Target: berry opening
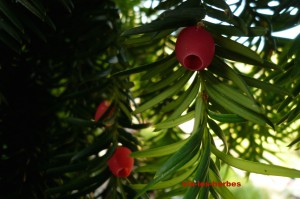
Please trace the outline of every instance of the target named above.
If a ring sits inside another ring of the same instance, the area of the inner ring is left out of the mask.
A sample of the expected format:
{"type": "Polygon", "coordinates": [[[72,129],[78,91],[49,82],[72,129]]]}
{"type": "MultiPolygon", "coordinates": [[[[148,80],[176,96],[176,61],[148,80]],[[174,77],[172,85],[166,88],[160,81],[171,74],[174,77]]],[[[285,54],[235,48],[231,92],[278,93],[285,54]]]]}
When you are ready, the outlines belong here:
{"type": "Polygon", "coordinates": [[[200,58],[198,56],[194,55],[190,55],[186,57],[183,62],[184,66],[191,70],[198,70],[202,68],[202,62],[200,58]]]}
{"type": "Polygon", "coordinates": [[[128,177],[130,172],[128,168],[124,168],[120,169],[117,173],[118,176],[121,177],[128,177]]]}

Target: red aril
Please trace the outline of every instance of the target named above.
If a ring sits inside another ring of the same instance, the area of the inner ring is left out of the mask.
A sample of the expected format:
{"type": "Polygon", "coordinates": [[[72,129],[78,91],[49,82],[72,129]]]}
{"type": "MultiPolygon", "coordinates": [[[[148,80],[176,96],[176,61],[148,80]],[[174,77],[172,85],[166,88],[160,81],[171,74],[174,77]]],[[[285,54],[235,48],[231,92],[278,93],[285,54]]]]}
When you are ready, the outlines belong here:
{"type": "Polygon", "coordinates": [[[105,100],[103,101],[98,105],[94,118],[95,122],[99,121],[100,118],[101,120],[101,118],[105,113],[108,109],[110,107],[111,103],[109,100],[105,100]]]}
{"type": "Polygon", "coordinates": [[[215,48],[215,44],[212,35],[202,27],[196,26],[191,26],[185,28],[180,32],[176,42],[175,50],[176,56],[179,62],[185,67],[190,70],[195,71],[202,70],[209,66],[214,56],[215,48]]]}
{"type": "Polygon", "coordinates": [[[117,147],[114,153],[108,161],[108,165],[111,172],[117,177],[119,177],[124,178],[129,176],[133,168],[134,162],[134,160],[131,156],[130,158],[131,151],[129,148],[125,147],[117,147]]]}

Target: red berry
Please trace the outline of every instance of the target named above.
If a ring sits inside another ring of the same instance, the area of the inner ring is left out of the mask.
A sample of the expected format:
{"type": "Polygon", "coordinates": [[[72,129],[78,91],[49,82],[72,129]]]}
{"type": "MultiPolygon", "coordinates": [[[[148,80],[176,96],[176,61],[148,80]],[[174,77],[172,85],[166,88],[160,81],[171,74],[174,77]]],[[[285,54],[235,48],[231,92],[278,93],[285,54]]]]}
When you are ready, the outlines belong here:
{"type": "Polygon", "coordinates": [[[206,68],[211,62],[214,56],[215,48],[214,40],[210,33],[201,27],[195,26],[191,26],[185,28],[180,32],[176,42],[175,50],[176,56],[178,60],[182,65],[188,69],[193,71],[202,70],[206,68]]]}
{"type": "Polygon", "coordinates": [[[101,102],[98,106],[95,114],[94,119],[96,122],[102,117],[107,110],[111,104],[112,103],[108,100],[105,100],[101,102]]]}
{"type": "Polygon", "coordinates": [[[112,117],[115,111],[115,107],[112,107],[108,113],[106,117],[103,118],[103,123],[106,125],[103,127],[107,128],[113,125],[113,124],[115,120],[115,119],[116,118],[112,117]]]}
{"type": "Polygon", "coordinates": [[[108,161],[108,164],[109,168],[113,174],[114,175],[117,177],[122,177],[120,178],[128,177],[130,174],[132,170],[134,163],[134,159],[128,155],[132,154],[131,153],[131,150],[126,147],[117,147],[114,153],[108,161]]]}

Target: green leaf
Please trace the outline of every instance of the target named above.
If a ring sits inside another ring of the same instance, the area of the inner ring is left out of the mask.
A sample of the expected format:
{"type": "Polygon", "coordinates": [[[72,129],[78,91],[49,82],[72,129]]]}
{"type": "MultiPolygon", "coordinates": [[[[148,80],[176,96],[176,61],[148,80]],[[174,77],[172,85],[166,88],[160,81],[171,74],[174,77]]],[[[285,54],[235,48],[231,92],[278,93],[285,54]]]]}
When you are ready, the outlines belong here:
{"type": "Polygon", "coordinates": [[[161,195],[159,195],[159,198],[162,199],[169,199],[174,197],[175,196],[179,196],[183,195],[186,190],[186,188],[182,186],[180,188],[174,189],[167,192],[165,192],[161,195]]]}
{"type": "Polygon", "coordinates": [[[191,138],[174,154],[168,159],[165,163],[156,173],[154,178],[160,178],[164,176],[166,176],[176,169],[180,168],[182,166],[189,160],[193,157],[198,150],[200,145],[200,141],[203,134],[204,129],[204,125],[203,124],[201,128],[191,136],[191,138]]]}
{"type": "Polygon", "coordinates": [[[9,6],[6,1],[0,1],[0,11],[12,22],[15,26],[16,27],[23,33],[24,33],[24,28],[22,24],[14,12],[9,6]]]}
{"type": "Polygon", "coordinates": [[[229,114],[217,113],[209,110],[208,113],[208,114],[211,118],[220,122],[229,123],[236,123],[245,122],[248,121],[238,115],[236,114],[229,114]]]}
{"type": "Polygon", "coordinates": [[[131,155],[132,157],[137,158],[157,157],[163,156],[171,154],[175,152],[180,148],[187,142],[190,137],[185,140],[180,141],[175,143],[164,146],[159,147],[151,149],[149,149],[141,151],[132,152],[131,155]]]}
{"type": "Polygon", "coordinates": [[[217,102],[217,103],[233,113],[237,114],[246,119],[253,122],[264,126],[266,123],[270,125],[273,129],[274,127],[274,126],[272,122],[266,117],[264,115],[260,114],[248,109],[249,108],[244,107],[241,105],[222,95],[209,84],[206,84],[206,89],[209,95],[209,97],[213,98],[213,100],[217,102]]]}
{"type": "Polygon", "coordinates": [[[204,18],[206,13],[205,14],[205,9],[201,7],[189,7],[185,8],[181,8],[173,10],[168,10],[164,12],[159,16],[164,19],[161,20],[164,20],[168,18],[186,19],[192,19],[190,20],[200,21],[204,18]]]}
{"type": "Polygon", "coordinates": [[[133,47],[142,46],[149,44],[150,44],[156,41],[158,42],[158,40],[163,39],[169,35],[174,31],[169,29],[167,30],[156,32],[146,33],[139,37],[132,37],[128,38],[126,37],[123,42],[123,44],[129,47],[133,47]]]}
{"type": "Polygon", "coordinates": [[[232,36],[246,36],[246,34],[238,28],[234,26],[228,25],[223,25],[219,24],[211,23],[207,21],[204,22],[205,26],[209,32],[217,34],[221,32],[223,33],[221,34],[232,36]]]}
{"type": "Polygon", "coordinates": [[[178,80],[184,73],[186,69],[182,67],[181,68],[177,70],[172,74],[168,74],[168,76],[160,81],[151,85],[147,86],[146,90],[145,88],[143,94],[147,94],[152,92],[160,90],[166,87],[171,85],[174,81],[178,80]]]}
{"type": "Polygon", "coordinates": [[[215,189],[211,187],[209,187],[209,190],[211,194],[211,197],[214,199],[221,199],[219,195],[215,189]]]}
{"type": "Polygon", "coordinates": [[[209,6],[205,6],[207,15],[210,17],[211,17],[220,21],[224,21],[230,23],[232,25],[239,26],[239,22],[238,24],[237,20],[234,20],[233,15],[232,16],[230,12],[227,12],[227,15],[224,11],[217,9],[212,8],[214,7],[209,6]]]}
{"type": "MultiPolygon", "coordinates": [[[[135,171],[140,172],[150,172],[155,173],[163,164],[166,161],[165,158],[162,159],[159,160],[159,161],[155,161],[155,163],[153,164],[148,164],[144,166],[140,167],[135,171]],[[162,160],[164,161],[162,163],[161,160],[162,160]]],[[[194,166],[197,162],[199,158],[199,156],[198,154],[196,155],[188,161],[185,165],[178,169],[178,171],[180,171],[191,167],[195,167],[194,166]]],[[[199,151],[198,153],[200,154],[199,151]]]]}
{"type": "Polygon", "coordinates": [[[154,179],[147,184],[143,189],[139,191],[138,195],[134,198],[137,198],[148,190],[152,188],[154,185],[163,180],[174,173],[181,167],[191,159],[196,154],[198,150],[200,145],[200,141],[203,133],[203,125],[202,127],[199,131],[192,135],[188,141],[174,154],[164,163],[156,173],[154,179]]]}
{"type": "Polygon", "coordinates": [[[224,145],[224,152],[227,153],[228,151],[228,146],[227,142],[226,137],[222,130],[217,123],[216,123],[212,120],[209,119],[208,122],[209,126],[214,132],[222,141],[224,145]]]}
{"type": "Polygon", "coordinates": [[[262,113],[264,112],[261,107],[259,107],[254,99],[244,95],[242,93],[235,89],[227,85],[219,80],[219,79],[208,73],[205,73],[205,80],[206,80],[208,85],[222,95],[233,101],[234,101],[242,106],[247,108],[253,111],[258,113],[262,113]]]}
{"type": "Polygon", "coordinates": [[[253,51],[249,48],[243,45],[228,38],[227,38],[220,36],[214,36],[215,43],[222,48],[228,51],[230,51],[238,55],[249,58],[250,60],[254,60],[255,62],[262,63],[264,62],[262,58],[255,52],[253,51]]]}
{"type": "Polygon", "coordinates": [[[95,122],[91,121],[92,120],[87,120],[79,118],[73,118],[69,117],[71,118],[62,118],[61,120],[64,122],[70,123],[70,124],[78,126],[83,126],[88,127],[95,126],[95,122]]]}
{"type": "Polygon", "coordinates": [[[287,97],[286,99],[281,102],[277,110],[277,112],[280,112],[290,104],[293,100],[293,98],[291,97],[287,97]]]}
{"type": "Polygon", "coordinates": [[[273,92],[280,95],[284,96],[288,95],[289,96],[293,96],[293,94],[287,90],[278,86],[262,81],[255,79],[251,77],[248,77],[244,75],[242,75],[242,77],[248,85],[254,87],[262,89],[269,92],[273,92]]]}
{"type": "MultiPolygon", "coordinates": [[[[151,185],[151,190],[158,189],[163,189],[177,185],[181,183],[186,179],[194,172],[195,168],[190,168],[188,169],[180,175],[169,180],[159,182],[156,184],[152,186],[151,185]]],[[[140,190],[144,189],[147,185],[148,184],[132,184],[131,186],[133,189],[140,190]]]]}
{"type": "Polygon", "coordinates": [[[154,21],[148,24],[143,25],[132,29],[126,30],[123,34],[123,36],[126,36],[139,34],[153,32],[162,31],[168,29],[176,29],[184,26],[188,26],[193,25],[198,22],[197,21],[197,20],[185,18],[164,18],[166,19],[158,20],[154,21]]]}
{"type": "Polygon", "coordinates": [[[206,118],[207,113],[206,112],[206,105],[203,99],[203,93],[200,93],[197,97],[195,103],[195,114],[194,125],[192,133],[196,132],[197,130],[204,121],[206,118]]]}
{"type": "Polygon", "coordinates": [[[131,112],[132,112],[131,108],[126,106],[124,103],[125,102],[119,101],[118,100],[118,105],[122,111],[127,117],[130,122],[132,118],[131,112]]]}
{"type": "Polygon", "coordinates": [[[234,70],[223,61],[219,58],[217,57],[213,59],[212,66],[207,69],[220,77],[230,80],[246,94],[249,98],[254,99],[254,98],[249,88],[249,87],[241,76],[234,70]]]}
{"type": "Polygon", "coordinates": [[[199,92],[200,84],[200,79],[198,75],[197,75],[193,81],[192,86],[191,84],[192,89],[191,90],[187,89],[189,90],[185,91],[189,93],[186,97],[182,102],[182,103],[178,105],[172,114],[168,117],[167,121],[170,121],[180,116],[191,104],[195,99],[199,92]]]}
{"type": "Polygon", "coordinates": [[[269,31],[268,28],[264,27],[257,26],[255,27],[249,27],[249,36],[265,36],[268,32],[269,31]]]}
{"type": "Polygon", "coordinates": [[[97,153],[106,148],[110,146],[109,145],[111,142],[112,133],[107,131],[105,131],[98,137],[97,138],[94,142],[87,147],[78,152],[71,158],[71,162],[73,162],[80,159],[91,155],[97,153]]]}
{"type": "Polygon", "coordinates": [[[14,39],[21,44],[22,42],[22,40],[19,34],[19,31],[15,30],[15,28],[5,21],[1,20],[0,21],[0,31],[1,29],[3,30],[8,34],[14,39]]]}
{"type": "Polygon", "coordinates": [[[27,0],[17,0],[15,1],[21,4],[26,8],[33,14],[35,15],[43,21],[45,21],[46,13],[42,11],[45,10],[43,7],[36,8],[34,4],[31,3],[27,0]]]}
{"type": "Polygon", "coordinates": [[[60,1],[69,12],[70,14],[74,8],[74,5],[72,0],[60,0],[60,1]]]}
{"type": "Polygon", "coordinates": [[[192,74],[193,73],[187,73],[174,85],[164,91],[148,101],[137,108],[133,113],[134,114],[142,112],[160,103],[167,98],[179,91],[186,83],[190,78],[192,74]]]}
{"type": "Polygon", "coordinates": [[[178,117],[175,119],[168,120],[157,124],[153,126],[157,129],[160,129],[171,128],[179,125],[188,121],[189,121],[195,117],[195,111],[191,111],[186,114],[182,116],[178,117]]]}
{"type": "Polygon", "coordinates": [[[227,3],[223,0],[204,0],[204,3],[206,3],[219,8],[224,10],[228,10],[230,13],[230,8],[227,3]]]}
{"type": "Polygon", "coordinates": [[[168,10],[164,12],[160,15],[158,20],[153,21],[150,23],[142,25],[142,26],[127,30],[122,34],[125,36],[133,35],[152,32],[161,31],[168,29],[175,29],[186,26],[194,25],[198,22],[205,17],[205,11],[203,8],[192,4],[195,4],[188,1],[183,3],[175,9],[173,10],[168,10]]]}
{"type": "Polygon", "coordinates": [[[297,106],[291,110],[287,119],[288,124],[289,123],[299,118],[300,114],[300,107],[299,105],[297,106]]]}
{"type": "Polygon", "coordinates": [[[280,120],[275,124],[280,125],[282,123],[288,118],[289,114],[290,113],[287,114],[280,118],[280,120]]]}
{"type": "MultiPolygon", "coordinates": [[[[226,186],[214,186],[213,189],[214,189],[220,194],[223,199],[236,199],[236,198],[229,190],[226,186]]],[[[220,182],[217,177],[215,173],[211,170],[209,168],[209,177],[211,181],[216,182],[220,182]]]]}
{"type": "Polygon", "coordinates": [[[145,172],[155,173],[163,164],[166,160],[167,157],[163,157],[165,158],[160,158],[160,159],[147,164],[145,166],[141,166],[136,169],[135,171],[138,172],[142,173],[145,172]]]}
{"type": "Polygon", "coordinates": [[[300,142],[300,135],[299,137],[292,141],[288,146],[289,147],[290,147],[294,145],[299,142],[300,142]]]}
{"type": "Polygon", "coordinates": [[[216,45],[215,51],[215,55],[219,56],[220,57],[238,62],[259,66],[269,69],[277,70],[279,71],[283,71],[277,65],[271,62],[264,60],[261,61],[263,62],[259,62],[253,59],[248,56],[245,56],[239,53],[234,52],[216,45]]]}
{"type": "Polygon", "coordinates": [[[34,15],[38,17],[41,21],[45,22],[54,30],[56,30],[56,26],[55,25],[49,16],[47,15],[46,10],[41,3],[37,1],[33,1],[36,3],[32,3],[27,0],[16,0],[16,2],[20,3],[22,5],[27,9],[34,15]]]}
{"type": "Polygon", "coordinates": [[[151,67],[146,73],[142,75],[142,78],[145,82],[145,80],[149,80],[157,75],[162,75],[162,76],[169,73],[173,71],[174,65],[175,67],[178,63],[177,59],[174,53],[172,53],[172,54],[168,56],[171,58],[164,63],[160,65],[154,66],[156,67],[151,67]]]}
{"type": "MultiPolygon", "coordinates": [[[[206,137],[208,141],[209,142],[203,143],[202,147],[203,146],[202,150],[203,152],[201,156],[201,158],[198,165],[194,176],[194,180],[202,182],[204,182],[206,178],[208,171],[210,163],[210,152],[211,144],[208,132],[206,131],[206,137]]],[[[189,187],[187,191],[184,196],[184,199],[187,199],[196,198],[197,195],[200,189],[200,187],[189,187]]]]}
{"type": "Polygon", "coordinates": [[[126,131],[124,128],[120,128],[119,130],[118,128],[119,136],[121,137],[125,137],[123,138],[128,140],[136,146],[140,145],[140,143],[137,137],[130,132],[126,131]]]}
{"type": "Polygon", "coordinates": [[[179,0],[167,0],[165,1],[161,1],[153,10],[157,11],[160,10],[166,10],[173,6],[178,4],[179,3],[183,1],[179,0]]]}
{"type": "Polygon", "coordinates": [[[31,4],[36,7],[39,11],[45,15],[46,15],[47,10],[46,9],[42,3],[42,1],[38,0],[29,0],[33,3],[31,4]]]}
{"type": "Polygon", "coordinates": [[[293,169],[275,165],[270,165],[262,163],[245,160],[237,158],[235,158],[220,151],[213,146],[212,146],[211,150],[216,156],[229,165],[242,170],[252,173],[256,173],[266,175],[280,176],[294,178],[300,178],[300,170],[293,169]]]}
{"type": "Polygon", "coordinates": [[[96,176],[92,177],[88,176],[81,176],[63,185],[60,185],[60,186],[47,189],[45,192],[48,195],[50,195],[58,193],[65,193],[69,191],[78,190],[82,189],[82,187],[90,186],[91,185],[98,182],[103,182],[107,179],[109,178],[110,172],[108,169],[105,169],[104,171],[96,176]]]}
{"type": "Polygon", "coordinates": [[[208,84],[206,85],[206,89],[210,97],[219,104],[229,111],[233,113],[237,114],[246,119],[253,122],[264,126],[266,123],[270,125],[273,129],[274,127],[273,123],[268,119],[268,118],[261,114],[254,112],[253,111],[246,108],[222,95],[216,90],[208,84]]]}
{"type": "MultiPolygon", "coordinates": [[[[210,168],[216,175],[219,181],[221,181],[221,176],[219,167],[216,165],[216,163],[217,163],[219,159],[217,158],[216,157],[216,162],[215,164],[215,161],[212,160],[212,157],[210,160],[210,168]]],[[[214,144],[212,139],[211,138],[213,146],[215,146],[215,144],[214,144]]]]}
{"type": "Polygon", "coordinates": [[[190,93],[193,88],[191,85],[186,91],[181,92],[177,99],[167,103],[166,105],[162,107],[161,111],[166,113],[167,112],[177,109],[177,107],[178,107],[183,103],[186,98],[190,93]]]}
{"type": "MultiPolygon", "coordinates": [[[[204,186],[204,187],[201,188],[198,195],[197,199],[205,199],[209,198],[209,187],[204,186]]],[[[207,176],[206,179],[203,181],[208,182],[209,181],[207,176]]]]}
{"type": "Polygon", "coordinates": [[[152,125],[149,123],[142,123],[136,124],[131,122],[127,122],[124,120],[120,121],[119,122],[122,127],[133,129],[138,130],[139,130],[147,128],[152,125]]]}
{"type": "Polygon", "coordinates": [[[168,66],[172,65],[172,63],[176,61],[176,59],[175,54],[172,54],[168,56],[156,62],[155,62],[138,67],[121,71],[113,74],[111,77],[120,76],[125,76],[134,74],[149,70],[152,69],[150,70],[161,68],[164,66],[168,66]]]}
{"type": "Polygon", "coordinates": [[[55,175],[77,171],[83,170],[88,167],[92,167],[90,166],[98,164],[100,165],[101,159],[95,158],[97,159],[95,159],[88,161],[81,162],[72,164],[64,165],[47,169],[46,172],[49,175],[55,175]]]}

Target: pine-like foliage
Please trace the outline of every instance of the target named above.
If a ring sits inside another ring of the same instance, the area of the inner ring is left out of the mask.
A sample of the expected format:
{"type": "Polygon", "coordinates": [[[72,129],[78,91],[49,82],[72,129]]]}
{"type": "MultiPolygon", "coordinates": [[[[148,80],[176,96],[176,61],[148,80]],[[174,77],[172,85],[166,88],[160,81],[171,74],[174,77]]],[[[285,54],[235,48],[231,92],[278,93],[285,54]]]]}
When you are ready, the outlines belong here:
{"type": "Polygon", "coordinates": [[[276,156],[276,152],[268,149],[267,144],[281,143],[298,149],[300,138],[299,132],[300,50],[300,36],[290,39],[275,37],[273,33],[299,25],[300,15],[300,1],[242,0],[225,1],[221,0],[161,0],[157,1],[89,0],[6,0],[0,2],[0,152],[1,157],[0,172],[0,198],[129,198],[170,198],[177,195],[186,198],[237,198],[226,186],[183,186],[183,182],[224,182],[220,174],[222,165],[228,165],[252,173],[300,178],[300,170],[276,166],[267,158],[266,153],[276,156]],[[176,39],[181,28],[194,25],[202,26],[214,36],[216,52],[211,65],[203,71],[188,71],[179,64],[174,53],[176,39]],[[135,167],[129,178],[116,178],[109,170],[107,162],[119,144],[130,148],[135,159],[135,167]],[[98,105],[107,99],[112,103],[99,121],[95,121],[94,116],[98,105]],[[191,133],[183,132],[179,125],[192,120],[191,133]]]}

